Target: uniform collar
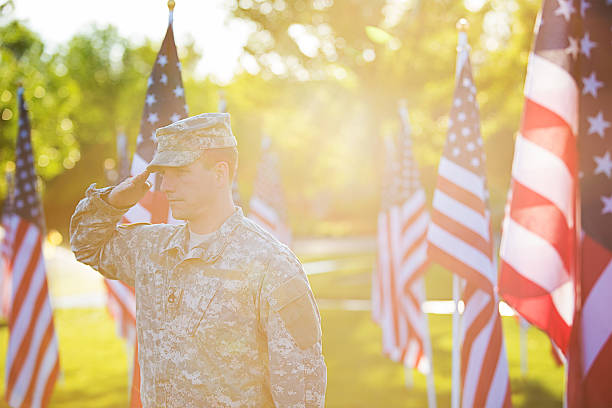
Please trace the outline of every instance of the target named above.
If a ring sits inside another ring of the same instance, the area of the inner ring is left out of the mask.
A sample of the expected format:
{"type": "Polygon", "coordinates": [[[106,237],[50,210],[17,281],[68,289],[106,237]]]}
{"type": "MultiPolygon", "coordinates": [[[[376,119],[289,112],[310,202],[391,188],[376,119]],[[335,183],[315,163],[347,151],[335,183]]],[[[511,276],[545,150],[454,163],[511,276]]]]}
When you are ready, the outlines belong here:
{"type": "Polygon", "coordinates": [[[214,232],[214,237],[196,246],[190,251],[188,251],[189,230],[187,224],[183,224],[178,227],[176,231],[171,237],[163,252],[166,252],[172,249],[177,249],[181,259],[198,258],[208,263],[213,263],[218,259],[229,242],[231,234],[240,224],[243,217],[243,213],[241,208],[236,206],[232,215],[225,220],[218,230],[214,232]],[[202,247],[208,243],[210,244],[205,248],[202,247]]]}

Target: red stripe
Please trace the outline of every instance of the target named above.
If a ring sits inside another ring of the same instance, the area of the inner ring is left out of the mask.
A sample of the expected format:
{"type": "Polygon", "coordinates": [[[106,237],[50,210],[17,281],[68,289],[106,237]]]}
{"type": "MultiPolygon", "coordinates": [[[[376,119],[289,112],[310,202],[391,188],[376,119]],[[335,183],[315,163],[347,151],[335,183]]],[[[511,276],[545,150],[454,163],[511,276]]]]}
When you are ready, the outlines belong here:
{"type": "MultiPolygon", "coordinates": [[[[465,379],[472,349],[474,342],[477,337],[485,327],[490,317],[490,302],[480,310],[480,311],[471,324],[466,330],[461,347],[461,378],[465,379]]],[[[471,281],[466,282],[466,287],[464,291],[463,297],[466,307],[468,307],[471,299],[478,289],[471,281]]]]}
{"type": "MultiPolygon", "coordinates": [[[[612,259],[612,252],[609,251],[596,241],[591,238],[590,236],[585,234],[582,243],[582,253],[581,260],[582,266],[580,274],[581,296],[583,300],[587,299],[593,287],[605,269],[612,259]]],[[[612,287],[608,289],[612,291],[612,287]]]]}
{"type": "Polygon", "coordinates": [[[483,238],[481,235],[466,227],[452,218],[433,208],[432,213],[431,222],[437,225],[441,228],[467,244],[481,252],[486,256],[490,258],[491,248],[491,243],[483,238]]]}
{"type": "Polygon", "coordinates": [[[13,246],[12,250],[11,267],[14,265],[16,257],[18,254],[22,244],[24,238],[29,227],[30,223],[22,220],[20,217],[18,217],[17,228],[14,241],[12,242],[13,246]]]}
{"type": "MultiPolygon", "coordinates": [[[[510,215],[513,221],[542,238],[553,246],[562,260],[566,271],[569,272],[574,269],[575,245],[576,245],[574,229],[569,227],[563,214],[556,205],[544,197],[526,187],[514,179],[513,186],[513,191],[512,204],[510,210],[510,215]]],[[[520,256],[520,254],[515,254],[515,256],[520,256]]]]}
{"type": "Polygon", "coordinates": [[[36,350],[37,354],[36,360],[30,384],[27,391],[26,396],[22,405],[24,407],[28,407],[31,405],[34,394],[34,389],[36,385],[38,378],[40,374],[40,367],[54,334],[53,320],[51,318],[46,329],[41,342],[40,347],[36,350]]]}
{"type": "Polygon", "coordinates": [[[45,279],[45,281],[37,295],[32,313],[29,317],[30,318],[28,327],[25,332],[22,340],[18,348],[12,365],[10,368],[10,372],[6,388],[12,390],[17,379],[29,354],[31,345],[33,339],[35,327],[42,308],[45,302],[48,301],[48,293],[45,279]]]}
{"type": "Polygon", "coordinates": [[[42,401],[42,407],[48,406],[50,400],[53,392],[53,389],[59,375],[59,353],[55,364],[47,380],[44,390],[42,401]]]}
{"type": "Polygon", "coordinates": [[[443,175],[439,175],[437,183],[436,190],[440,190],[457,201],[472,209],[473,211],[477,212],[484,217],[486,210],[486,206],[482,199],[471,192],[448,180],[443,175]]]}
{"type": "Polygon", "coordinates": [[[424,204],[420,207],[414,212],[406,219],[402,220],[402,235],[405,235],[409,228],[422,216],[425,211],[425,204],[424,204]]]}
{"type": "Polygon", "coordinates": [[[396,290],[395,279],[396,274],[394,266],[394,262],[395,255],[393,251],[391,242],[393,241],[391,234],[391,230],[390,226],[392,221],[391,218],[391,213],[387,212],[385,215],[387,228],[386,230],[387,234],[387,242],[389,249],[388,251],[389,255],[389,282],[391,298],[393,323],[394,331],[394,342],[395,346],[400,346],[398,341],[399,337],[398,318],[397,314],[398,310],[398,304],[396,294],[397,294],[396,290]]]}
{"type": "Polygon", "coordinates": [[[404,252],[402,258],[402,263],[404,263],[417,251],[425,244],[427,237],[427,230],[424,230],[422,234],[414,240],[411,244],[404,252]]]}
{"type": "Polygon", "coordinates": [[[576,174],[576,140],[569,125],[557,114],[527,98],[526,97],[521,129],[522,137],[549,151],[561,159],[565,163],[571,174],[576,174]]]}
{"type": "Polygon", "coordinates": [[[508,264],[502,260],[499,287],[500,294],[508,304],[516,310],[531,324],[545,331],[562,351],[566,354],[569,341],[570,328],[558,312],[552,300],[550,293],[522,275],[515,270],[508,264]]]}
{"type": "Polygon", "coordinates": [[[491,388],[496,369],[502,356],[502,343],[501,320],[496,308],[495,300],[492,298],[490,303],[486,308],[491,313],[488,317],[494,319],[492,331],[489,339],[484,357],[483,363],[474,401],[474,406],[479,407],[486,405],[487,398],[490,391],[494,392],[499,391],[491,388]]]}
{"type": "Polygon", "coordinates": [[[610,374],[612,371],[612,337],[610,337],[601,349],[582,382],[582,407],[608,407],[612,406],[612,386],[610,386],[610,374]]]}
{"type": "Polygon", "coordinates": [[[433,243],[429,242],[428,249],[428,253],[431,259],[434,260],[447,269],[452,272],[467,280],[472,280],[478,287],[478,288],[487,292],[492,292],[493,289],[489,280],[478,271],[472,268],[445,251],[439,248],[433,243]]]}
{"type": "MultiPolygon", "coordinates": [[[[22,256],[28,256],[29,258],[27,266],[18,285],[17,289],[13,295],[13,304],[11,308],[11,315],[9,321],[9,328],[12,330],[16,321],[15,319],[18,317],[26,297],[27,292],[30,290],[30,284],[35,271],[40,259],[42,252],[40,234],[35,238],[36,242],[32,251],[28,254],[22,254],[22,256]]],[[[13,277],[15,277],[15,273],[13,273],[13,277]]]]}

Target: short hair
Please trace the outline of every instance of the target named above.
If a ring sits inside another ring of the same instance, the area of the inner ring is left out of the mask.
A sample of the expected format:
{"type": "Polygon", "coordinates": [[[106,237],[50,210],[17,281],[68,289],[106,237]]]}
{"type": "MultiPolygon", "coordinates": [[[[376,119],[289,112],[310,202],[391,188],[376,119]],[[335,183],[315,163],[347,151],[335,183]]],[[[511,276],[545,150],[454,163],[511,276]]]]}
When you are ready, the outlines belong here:
{"type": "Polygon", "coordinates": [[[201,157],[203,161],[205,168],[209,170],[213,168],[216,163],[221,162],[225,162],[228,164],[229,172],[229,180],[231,185],[235,176],[237,170],[238,158],[238,151],[236,147],[227,147],[223,148],[209,149],[205,149],[201,157]]]}

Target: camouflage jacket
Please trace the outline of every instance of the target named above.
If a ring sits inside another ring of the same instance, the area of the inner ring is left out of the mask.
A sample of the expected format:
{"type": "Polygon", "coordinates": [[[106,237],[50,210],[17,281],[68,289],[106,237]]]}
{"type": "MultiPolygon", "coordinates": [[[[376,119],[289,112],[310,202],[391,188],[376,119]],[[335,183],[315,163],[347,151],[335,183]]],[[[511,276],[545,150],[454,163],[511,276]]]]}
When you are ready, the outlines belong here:
{"type": "Polygon", "coordinates": [[[323,407],[326,384],[326,368],[322,354],[320,316],[306,277],[299,262],[290,250],[245,217],[238,207],[207,243],[202,243],[188,251],[189,231],[187,225],[147,224],[117,225],[125,211],[111,206],[101,197],[111,189],[97,189],[92,184],[71,219],[71,246],[78,260],[92,266],[103,275],[135,287],[137,310],[137,328],[141,374],[141,398],[144,407],[323,407]]]}

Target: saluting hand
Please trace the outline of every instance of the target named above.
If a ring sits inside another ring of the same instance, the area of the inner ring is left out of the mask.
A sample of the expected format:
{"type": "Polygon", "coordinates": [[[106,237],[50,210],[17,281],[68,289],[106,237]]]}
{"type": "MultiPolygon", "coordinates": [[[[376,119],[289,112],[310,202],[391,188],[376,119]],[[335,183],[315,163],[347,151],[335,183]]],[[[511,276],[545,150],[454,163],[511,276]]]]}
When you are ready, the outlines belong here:
{"type": "Polygon", "coordinates": [[[107,197],[107,202],[111,205],[118,208],[126,208],[131,207],[139,201],[151,187],[151,183],[147,181],[150,172],[146,170],[135,176],[126,179],[113,188],[107,197]]]}

